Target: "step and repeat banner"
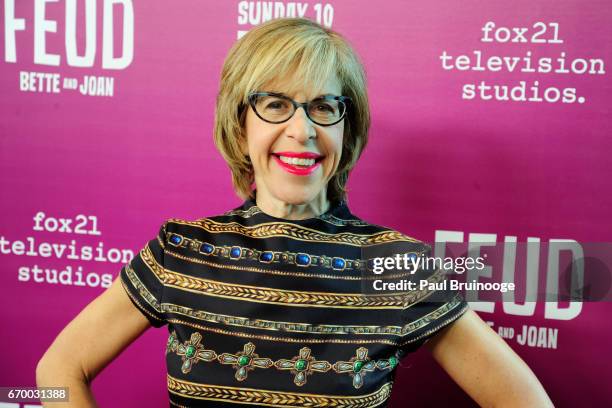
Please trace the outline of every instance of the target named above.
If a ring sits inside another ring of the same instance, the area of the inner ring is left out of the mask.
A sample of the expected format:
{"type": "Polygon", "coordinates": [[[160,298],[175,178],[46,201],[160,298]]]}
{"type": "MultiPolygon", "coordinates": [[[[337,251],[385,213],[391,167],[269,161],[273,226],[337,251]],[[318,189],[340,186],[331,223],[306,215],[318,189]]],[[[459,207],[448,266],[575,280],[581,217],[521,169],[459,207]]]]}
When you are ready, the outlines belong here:
{"type": "MultiPolygon", "coordinates": [[[[276,17],[303,16],[343,33],[360,55],[367,70],[372,119],[370,142],[349,181],[349,207],[359,217],[429,242],[530,242],[544,245],[557,241],[587,243],[610,242],[612,198],[611,80],[608,72],[612,54],[612,3],[605,1],[400,1],[333,0],[325,1],[2,0],[0,82],[0,281],[3,316],[0,386],[35,386],[35,365],[62,328],[117,278],[120,270],[169,218],[196,219],[225,212],[241,203],[232,190],[229,170],[212,143],[214,104],[223,60],[231,45],[252,27],[276,17]]],[[[612,334],[609,302],[538,302],[525,307],[499,302],[472,302],[472,306],[534,370],[558,407],[603,406],[612,402],[609,390],[612,334]]],[[[149,330],[95,378],[92,388],[101,406],[168,406],[164,352],[168,329],[149,330]]],[[[436,364],[425,348],[401,361],[390,406],[471,406],[475,405],[436,364]]],[[[553,282],[559,275],[544,254],[530,263],[539,281],[553,282]]],[[[508,267],[524,268],[528,259],[510,253],[508,267]]],[[[0,403],[0,407],[26,407],[37,403],[0,403]]]]}

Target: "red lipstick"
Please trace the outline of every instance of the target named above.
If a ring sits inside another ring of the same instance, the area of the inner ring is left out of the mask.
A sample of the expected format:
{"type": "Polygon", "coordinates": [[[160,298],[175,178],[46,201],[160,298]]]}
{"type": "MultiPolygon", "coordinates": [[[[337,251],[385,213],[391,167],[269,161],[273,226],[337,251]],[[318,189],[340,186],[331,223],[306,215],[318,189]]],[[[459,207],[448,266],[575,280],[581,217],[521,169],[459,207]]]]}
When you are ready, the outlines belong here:
{"type": "Polygon", "coordinates": [[[302,158],[306,158],[317,159],[323,157],[322,155],[316,153],[310,152],[275,152],[274,155],[281,156],[291,157],[302,158]]]}
{"type": "Polygon", "coordinates": [[[309,175],[315,171],[321,164],[321,160],[324,156],[316,153],[310,152],[277,152],[272,154],[274,159],[282,169],[292,174],[297,175],[304,176],[309,175]],[[314,159],[315,161],[313,165],[307,167],[295,164],[286,163],[281,160],[279,156],[282,156],[290,158],[309,159],[314,159]]]}

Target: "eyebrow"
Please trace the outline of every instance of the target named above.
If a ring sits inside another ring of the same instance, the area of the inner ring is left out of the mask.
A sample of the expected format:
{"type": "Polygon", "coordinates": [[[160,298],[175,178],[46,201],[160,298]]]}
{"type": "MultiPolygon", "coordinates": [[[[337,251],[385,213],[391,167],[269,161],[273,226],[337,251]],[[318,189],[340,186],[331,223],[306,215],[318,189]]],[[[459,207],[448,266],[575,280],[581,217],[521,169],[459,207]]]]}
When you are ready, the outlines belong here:
{"type": "MultiPolygon", "coordinates": [[[[320,94],[311,99],[312,100],[327,96],[334,96],[332,97],[339,96],[339,95],[334,94],[330,93],[325,93],[327,94],[320,94]]],[[[269,92],[278,94],[291,98],[290,96],[283,92],[271,91],[269,92]]]]}

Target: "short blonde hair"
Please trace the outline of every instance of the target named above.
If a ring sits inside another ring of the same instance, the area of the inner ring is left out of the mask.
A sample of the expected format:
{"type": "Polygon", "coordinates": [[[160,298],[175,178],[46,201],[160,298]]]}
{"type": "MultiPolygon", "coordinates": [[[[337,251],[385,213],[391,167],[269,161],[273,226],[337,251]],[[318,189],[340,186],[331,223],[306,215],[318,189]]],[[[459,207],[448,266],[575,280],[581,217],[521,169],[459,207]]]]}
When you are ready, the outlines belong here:
{"type": "Polygon", "coordinates": [[[367,143],[370,116],[366,86],[366,77],[362,63],[348,42],[341,35],[310,20],[302,18],[282,18],[273,20],[252,29],[233,45],[225,59],[221,75],[221,82],[216,104],[214,132],[215,144],[230,167],[234,189],[241,198],[253,197],[252,185],[254,181],[253,168],[249,159],[241,149],[241,144],[246,145],[245,120],[248,107],[248,94],[281,77],[289,76],[296,80],[295,87],[316,90],[335,74],[341,85],[342,95],[349,96],[351,100],[345,120],[342,155],[338,168],[328,184],[328,198],[333,201],[346,200],[346,184],[349,173],[356,163],[367,143]]]}

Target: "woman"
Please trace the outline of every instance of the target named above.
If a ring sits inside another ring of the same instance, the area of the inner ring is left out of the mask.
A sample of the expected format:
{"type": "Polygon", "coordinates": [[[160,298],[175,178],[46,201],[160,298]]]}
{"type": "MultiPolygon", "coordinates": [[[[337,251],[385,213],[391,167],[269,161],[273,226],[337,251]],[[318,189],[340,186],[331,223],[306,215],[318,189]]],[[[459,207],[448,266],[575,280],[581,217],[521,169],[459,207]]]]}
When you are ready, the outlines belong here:
{"type": "MultiPolygon", "coordinates": [[[[455,293],[429,290],[367,296],[361,295],[372,281],[364,254],[429,253],[429,246],[395,231],[368,223],[351,214],[346,203],[345,184],[367,141],[369,114],[364,71],[353,50],[341,36],[306,19],[277,19],[253,29],[233,46],[224,64],[216,111],[215,142],[230,168],[235,188],[245,204],[220,216],[191,221],[172,219],[163,224],[158,234],[123,270],[113,285],[82,312],[63,330],[37,366],[38,386],[61,385],[70,387],[72,406],[93,406],[95,402],[88,385],[101,369],[150,326],[159,327],[168,324],[169,336],[166,349],[170,406],[356,406],[363,407],[386,406],[399,359],[426,343],[438,363],[481,406],[552,406],[550,400],[529,367],[455,293]]],[[[418,276],[433,280],[440,276],[439,271],[420,270],[418,276]]]]}

